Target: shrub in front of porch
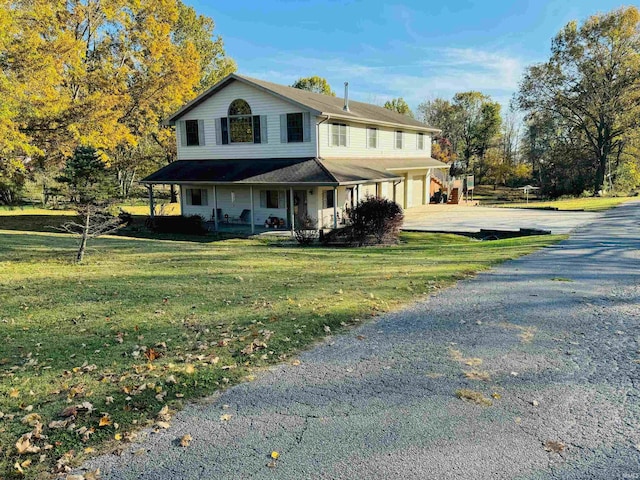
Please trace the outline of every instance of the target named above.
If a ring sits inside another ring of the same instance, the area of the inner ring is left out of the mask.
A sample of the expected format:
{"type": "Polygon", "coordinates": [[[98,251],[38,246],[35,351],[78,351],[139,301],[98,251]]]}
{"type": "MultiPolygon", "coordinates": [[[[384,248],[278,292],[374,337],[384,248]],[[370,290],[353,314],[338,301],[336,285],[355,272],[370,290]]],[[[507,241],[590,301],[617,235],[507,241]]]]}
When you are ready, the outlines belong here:
{"type": "Polygon", "coordinates": [[[382,198],[369,196],[350,211],[351,225],[331,232],[323,236],[322,242],[326,244],[343,245],[347,244],[351,245],[392,244],[397,243],[404,216],[402,208],[395,202],[382,198]]]}
{"type": "Polygon", "coordinates": [[[304,215],[295,223],[294,236],[296,240],[300,245],[307,246],[313,243],[315,239],[317,239],[319,234],[317,228],[317,220],[308,215],[304,215]]]}
{"type": "Polygon", "coordinates": [[[205,227],[203,217],[196,215],[192,215],[188,216],[162,216],[148,217],[145,224],[149,229],[157,233],[183,234],[190,235],[202,235],[206,234],[207,230],[205,227]]]}
{"type": "Polygon", "coordinates": [[[350,213],[351,225],[355,242],[360,245],[373,243],[382,244],[397,243],[404,216],[402,208],[395,202],[384,198],[368,196],[362,202],[358,203],[350,213]]]}

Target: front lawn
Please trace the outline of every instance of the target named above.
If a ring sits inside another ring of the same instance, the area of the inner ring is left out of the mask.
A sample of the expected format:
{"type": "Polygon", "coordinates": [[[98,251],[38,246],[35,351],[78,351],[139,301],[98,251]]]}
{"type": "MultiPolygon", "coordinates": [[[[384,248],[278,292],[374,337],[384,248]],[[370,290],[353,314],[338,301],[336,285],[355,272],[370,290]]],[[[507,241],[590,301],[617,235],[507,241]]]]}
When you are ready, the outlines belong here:
{"type": "MultiPolygon", "coordinates": [[[[200,397],[243,380],[250,381],[260,368],[279,362],[291,361],[296,352],[321,338],[346,330],[350,325],[398,307],[502,261],[512,259],[559,240],[559,236],[527,237],[483,243],[460,236],[420,233],[403,233],[401,246],[357,249],[298,248],[256,239],[190,242],[110,237],[90,242],[86,265],[72,264],[77,239],[61,234],[0,230],[0,342],[0,478],[12,477],[21,468],[29,479],[54,468],[58,458],[75,465],[96,449],[112,448],[133,438],[137,428],[151,424],[164,404],[175,410],[186,400],[200,397]],[[18,445],[25,453],[17,455],[16,440],[31,431],[32,436],[18,445]]],[[[155,428],[168,427],[160,421],[155,428]]]]}

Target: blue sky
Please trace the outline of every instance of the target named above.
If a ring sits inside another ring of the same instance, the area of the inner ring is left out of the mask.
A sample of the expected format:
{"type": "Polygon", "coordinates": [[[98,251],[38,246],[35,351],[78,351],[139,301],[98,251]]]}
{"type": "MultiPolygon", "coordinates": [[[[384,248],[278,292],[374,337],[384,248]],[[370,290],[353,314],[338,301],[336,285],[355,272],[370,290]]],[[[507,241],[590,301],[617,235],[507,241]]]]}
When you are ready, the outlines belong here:
{"type": "Polygon", "coordinates": [[[457,91],[480,90],[507,105],[517,86],[525,66],[548,58],[551,39],[566,23],[574,19],[583,20],[590,15],[620,7],[621,2],[606,0],[551,0],[511,1],[471,0],[386,2],[375,0],[239,0],[227,1],[185,0],[200,13],[210,16],[216,23],[216,32],[223,37],[227,53],[237,61],[239,73],[289,85],[301,76],[319,75],[326,78],[338,95],[342,95],[344,81],[349,81],[351,98],[380,105],[390,98],[403,96],[413,109],[423,100],[438,97],[450,98],[457,91]]]}

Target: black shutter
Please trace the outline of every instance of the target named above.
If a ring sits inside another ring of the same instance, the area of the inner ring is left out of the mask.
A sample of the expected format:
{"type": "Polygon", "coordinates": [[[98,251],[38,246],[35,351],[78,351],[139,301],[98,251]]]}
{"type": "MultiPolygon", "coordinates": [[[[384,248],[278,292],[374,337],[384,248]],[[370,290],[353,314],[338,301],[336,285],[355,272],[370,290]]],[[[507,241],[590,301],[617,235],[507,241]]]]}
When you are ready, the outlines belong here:
{"type": "Polygon", "coordinates": [[[221,118],[221,122],[222,140],[222,144],[229,144],[228,120],[228,119],[229,118],[223,117],[225,118],[221,118]]]}
{"type": "Polygon", "coordinates": [[[257,116],[253,116],[253,135],[254,143],[261,143],[261,139],[260,120],[260,116],[255,115],[257,116]]]}

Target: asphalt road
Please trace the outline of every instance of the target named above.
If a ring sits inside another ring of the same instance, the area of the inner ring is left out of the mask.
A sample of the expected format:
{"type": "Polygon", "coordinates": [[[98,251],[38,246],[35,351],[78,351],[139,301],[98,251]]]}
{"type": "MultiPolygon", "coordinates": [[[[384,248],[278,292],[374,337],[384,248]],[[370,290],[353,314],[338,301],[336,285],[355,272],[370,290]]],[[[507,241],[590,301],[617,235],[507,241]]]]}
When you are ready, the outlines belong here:
{"type": "Polygon", "coordinates": [[[106,479],[640,479],[640,323],[640,203],[630,203],[610,211],[593,223],[578,229],[568,241],[504,265],[395,313],[387,314],[345,335],[333,337],[300,357],[301,365],[279,365],[255,381],[238,386],[203,404],[189,406],[173,419],[171,428],[134,444],[120,456],[106,455],[91,461],[86,468],[99,468],[106,479]],[[481,393],[493,405],[484,406],[456,397],[456,392],[465,388],[481,393]],[[186,433],[194,437],[188,448],[178,446],[176,441],[186,433]],[[272,450],[281,453],[274,468],[268,467],[272,450]],[[232,414],[230,421],[219,420],[222,413],[232,414]],[[484,380],[465,377],[473,371],[484,380]]]}
{"type": "Polygon", "coordinates": [[[424,231],[477,232],[481,229],[512,230],[531,228],[549,231],[555,234],[565,234],[580,226],[593,221],[601,215],[597,212],[567,211],[557,211],[537,209],[525,209],[456,205],[428,205],[405,210],[404,229],[424,231]]]}

